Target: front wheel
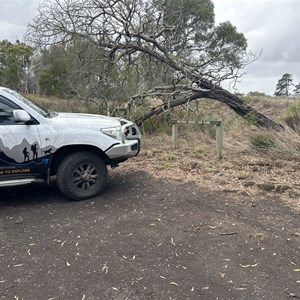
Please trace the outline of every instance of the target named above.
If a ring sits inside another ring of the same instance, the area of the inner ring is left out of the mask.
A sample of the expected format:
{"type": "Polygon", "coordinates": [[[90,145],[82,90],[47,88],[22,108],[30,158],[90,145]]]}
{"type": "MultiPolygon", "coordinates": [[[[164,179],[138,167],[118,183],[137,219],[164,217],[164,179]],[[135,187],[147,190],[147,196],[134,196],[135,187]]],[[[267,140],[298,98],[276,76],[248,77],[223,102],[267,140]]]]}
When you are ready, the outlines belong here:
{"type": "Polygon", "coordinates": [[[104,188],[106,184],[107,180],[107,168],[104,162],[96,154],[89,152],[77,152],[69,155],[61,162],[58,168],[57,175],[57,183],[62,193],[69,198],[76,200],[82,200],[99,195],[104,188]]]}

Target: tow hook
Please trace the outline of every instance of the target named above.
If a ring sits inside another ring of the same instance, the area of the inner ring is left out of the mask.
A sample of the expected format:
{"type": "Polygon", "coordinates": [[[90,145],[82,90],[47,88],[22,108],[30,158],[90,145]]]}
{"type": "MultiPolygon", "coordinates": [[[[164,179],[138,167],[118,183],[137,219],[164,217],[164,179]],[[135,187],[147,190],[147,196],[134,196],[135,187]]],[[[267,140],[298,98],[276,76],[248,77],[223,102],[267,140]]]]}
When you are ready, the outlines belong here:
{"type": "Polygon", "coordinates": [[[110,164],[112,165],[110,165],[112,169],[114,169],[118,167],[120,165],[118,163],[114,162],[112,163],[110,164]]]}

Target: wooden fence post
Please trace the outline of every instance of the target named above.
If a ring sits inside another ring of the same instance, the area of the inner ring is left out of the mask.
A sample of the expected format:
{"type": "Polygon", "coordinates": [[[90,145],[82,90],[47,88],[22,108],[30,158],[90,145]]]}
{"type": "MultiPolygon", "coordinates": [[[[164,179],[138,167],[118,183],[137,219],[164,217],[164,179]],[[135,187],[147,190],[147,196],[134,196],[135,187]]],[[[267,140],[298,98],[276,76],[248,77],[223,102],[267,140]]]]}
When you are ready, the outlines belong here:
{"type": "Polygon", "coordinates": [[[177,149],[178,147],[178,124],[176,120],[175,119],[172,123],[172,147],[173,149],[177,149]]]}
{"type": "Polygon", "coordinates": [[[221,121],[188,121],[190,120],[184,121],[179,121],[175,119],[171,121],[172,123],[172,149],[177,149],[178,147],[178,125],[181,124],[188,124],[209,125],[216,126],[216,142],[217,158],[220,159],[223,157],[223,122],[221,121]]]}
{"type": "Polygon", "coordinates": [[[217,154],[217,158],[220,159],[223,157],[222,148],[223,150],[223,124],[222,120],[218,126],[217,124],[216,133],[216,140],[217,154]]]}

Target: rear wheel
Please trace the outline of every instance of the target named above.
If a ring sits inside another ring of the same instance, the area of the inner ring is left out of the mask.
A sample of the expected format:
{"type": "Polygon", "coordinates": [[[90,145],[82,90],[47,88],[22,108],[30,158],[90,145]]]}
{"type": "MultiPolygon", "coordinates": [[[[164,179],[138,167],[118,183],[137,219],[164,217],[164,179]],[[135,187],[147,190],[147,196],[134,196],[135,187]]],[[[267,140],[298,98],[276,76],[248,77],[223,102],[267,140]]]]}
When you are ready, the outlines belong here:
{"type": "Polygon", "coordinates": [[[57,173],[57,183],[62,193],[69,198],[76,200],[82,200],[99,195],[104,188],[106,184],[107,180],[107,168],[105,164],[96,154],[89,152],[77,152],[69,155],[61,162],[58,168],[57,173]]]}

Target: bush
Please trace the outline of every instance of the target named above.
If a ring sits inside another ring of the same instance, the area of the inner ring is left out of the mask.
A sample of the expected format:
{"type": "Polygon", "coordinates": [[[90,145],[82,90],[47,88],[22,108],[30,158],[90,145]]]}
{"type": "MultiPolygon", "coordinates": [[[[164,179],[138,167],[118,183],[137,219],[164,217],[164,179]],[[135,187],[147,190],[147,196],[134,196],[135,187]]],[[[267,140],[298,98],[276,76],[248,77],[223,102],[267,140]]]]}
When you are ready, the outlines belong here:
{"type": "Polygon", "coordinates": [[[171,134],[172,130],[172,126],[165,120],[163,120],[161,119],[156,116],[146,120],[143,123],[142,128],[144,133],[151,133],[149,134],[158,133],[166,133],[171,134]]]}
{"type": "Polygon", "coordinates": [[[256,91],[252,91],[248,93],[247,96],[266,96],[266,94],[262,92],[256,91]]]}
{"type": "Polygon", "coordinates": [[[276,145],[274,136],[270,134],[257,134],[253,136],[252,136],[250,141],[253,148],[257,151],[262,152],[260,151],[264,152],[269,149],[275,147],[275,145],[276,145]]]}
{"type": "Polygon", "coordinates": [[[248,123],[252,125],[257,123],[258,119],[253,113],[248,113],[245,117],[245,118],[248,123]]]}
{"type": "Polygon", "coordinates": [[[293,130],[297,132],[299,132],[300,130],[300,101],[296,101],[298,102],[293,103],[288,106],[286,116],[284,119],[285,123],[293,130]]]}
{"type": "Polygon", "coordinates": [[[288,106],[287,111],[288,115],[299,115],[300,113],[300,101],[296,101],[298,102],[293,103],[288,106]]]}

